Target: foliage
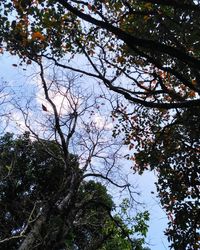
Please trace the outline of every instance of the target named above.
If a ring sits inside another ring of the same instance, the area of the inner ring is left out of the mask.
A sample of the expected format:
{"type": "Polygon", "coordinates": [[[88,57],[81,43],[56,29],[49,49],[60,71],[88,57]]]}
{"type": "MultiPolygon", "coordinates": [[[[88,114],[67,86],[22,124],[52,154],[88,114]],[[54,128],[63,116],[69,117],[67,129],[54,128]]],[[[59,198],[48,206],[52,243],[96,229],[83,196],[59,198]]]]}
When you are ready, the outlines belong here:
{"type": "MultiPolygon", "coordinates": [[[[61,154],[60,147],[55,141],[32,141],[29,136],[29,132],[18,138],[14,138],[13,134],[5,134],[0,140],[0,160],[1,171],[0,192],[0,206],[1,212],[0,219],[1,225],[0,236],[1,240],[0,242],[1,248],[8,249],[18,249],[22,243],[25,236],[29,234],[41,216],[41,211],[48,208],[47,216],[40,230],[39,236],[31,249],[110,249],[110,247],[115,245],[127,247],[123,249],[135,249],[134,247],[138,245],[142,250],[144,241],[137,239],[131,240],[132,236],[136,236],[136,232],[142,235],[144,239],[147,226],[148,216],[140,214],[136,218],[136,226],[143,224],[145,228],[141,227],[134,231],[129,231],[128,228],[130,221],[124,221],[119,214],[113,217],[112,212],[115,206],[105,187],[101,184],[93,181],[82,181],[79,187],[77,194],[73,199],[74,205],[68,210],[59,211],[57,205],[69,192],[67,185],[63,185],[67,178],[63,171],[63,163],[60,157],[61,154]]],[[[77,171],[79,172],[77,158],[71,154],[69,164],[77,171]]]]}
{"type": "Polygon", "coordinates": [[[200,205],[199,200],[200,195],[199,191],[200,179],[199,161],[200,161],[198,152],[200,143],[198,133],[200,127],[199,114],[199,107],[187,109],[174,115],[174,121],[163,127],[158,127],[154,140],[146,145],[145,149],[136,154],[136,160],[138,167],[142,169],[142,172],[146,167],[157,170],[158,176],[157,188],[159,193],[160,200],[168,215],[170,220],[169,225],[169,229],[165,232],[173,242],[172,246],[176,249],[180,247],[183,249],[199,249],[199,236],[200,238],[199,229],[200,229],[199,218],[200,213],[199,209],[200,205]]]}
{"type": "Polygon", "coordinates": [[[199,107],[194,107],[175,112],[170,117],[168,112],[162,111],[152,113],[152,111],[143,109],[137,109],[138,118],[134,115],[127,117],[127,113],[122,110],[115,115],[119,121],[119,123],[115,130],[115,134],[124,133],[125,137],[125,144],[129,144],[130,153],[127,157],[133,161],[133,170],[141,174],[145,171],[150,170],[154,170],[158,176],[157,187],[158,195],[162,205],[168,216],[169,221],[168,228],[165,232],[171,242],[174,249],[199,249],[199,205],[200,207],[199,199],[200,195],[199,190],[200,179],[199,160],[199,131],[200,124],[199,117],[199,107]],[[138,150],[133,154],[133,149],[138,150]]]}
{"type": "Polygon", "coordinates": [[[187,0],[182,3],[176,2],[156,1],[72,1],[57,0],[47,1],[13,1],[7,0],[0,5],[1,11],[1,17],[0,21],[2,45],[13,54],[17,53],[28,63],[30,59],[38,60],[42,56],[51,56],[58,59],[68,54],[74,55],[78,53],[84,54],[91,64],[95,72],[96,77],[102,80],[112,90],[124,95],[128,100],[151,107],[173,108],[193,106],[199,103],[198,97],[199,89],[198,85],[199,77],[198,73],[199,63],[199,41],[198,34],[199,20],[198,16],[200,11],[198,1],[187,0]],[[125,75],[130,83],[126,89],[114,84],[114,79],[120,75],[125,75]],[[98,66],[92,59],[94,55],[101,61],[102,67],[98,66]],[[111,82],[108,76],[109,72],[106,67],[111,68],[114,75],[111,82]],[[83,21],[88,22],[86,27],[83,21]],[[135,73],[139,76],[134,77],[135,73]]]}
{"type": "MultiPolygon", "coordinates": [[[[130,155],[130,159],[134,161],[134,170],[141,173],[145,170],[156,170],[158,174],[158,181],[157,186],[162,205],[172,219],[169,223],[169,230],[166,232],[175,249],[199,249],[199,223],[198,219],[199,209],[199,166],[198,151],[199,137],[198,133],[200,80],[199,70],[200,66],[199,53],[200,1],[196,0],[175,1],[139,0],[124,1],[114,0],[97,1],[50,0],[27,1],[23,0],[15,1],[6,0],[0,3],[1,16],[0,21],[1,53],[4,49],[21,57],[21,64],[36,62],[41,64],[44,58],[65,69],[72,69],[100,80],[111,90],[123,96],[132,103],[137,104],[132,106],[131,111],[119,103],[113,113],[113,118],[119,118],[119,123],[114,131],[115,137],[125,131],[125,143],[131,149],[135,148],[137,152],[135,156],[130,155]],[[61,60],[67,57],[68,63],[82,55],[90,63],[91,71],[72,67],[61,60]]],[[[8,163],[7,169],[11,168],[8,163]]]]}
{"type": "Polygon", "coordinates": [[[102,250],[117,249],[122,249],[126,250],[130,249],[137,250],[142,249],[147,250],[150,248],[144,248],[142,247],[145,242],[145,239],[147,234],[148,228],[147,221],[149,221],[149,215],[148,211],[144,211],[143,213],[139,213],[134,217],[130,216],[128,212],[130,204],[128,199],[124,199],[120,206],[120,210],[117,215],[114,216],[114,220],[118,222],[116,223],[121,225],[120,227],[124,229],[121,233],[118,229],[116,230],[114,223],[109,221],[105,229],[107,232],[112,231],[114,231],[113,238],[115,239],[112,241],[108,241],[105,245],[102,250]],[[139,234],[137,235],[141,237],[136,240],[134,238],[132,244],[126,240],[122,240],[123,236],[122,232],[128,235],[132,235],[139,234]],[[126,224],[124,224],[124,221],[126,221],[126,224]]]}

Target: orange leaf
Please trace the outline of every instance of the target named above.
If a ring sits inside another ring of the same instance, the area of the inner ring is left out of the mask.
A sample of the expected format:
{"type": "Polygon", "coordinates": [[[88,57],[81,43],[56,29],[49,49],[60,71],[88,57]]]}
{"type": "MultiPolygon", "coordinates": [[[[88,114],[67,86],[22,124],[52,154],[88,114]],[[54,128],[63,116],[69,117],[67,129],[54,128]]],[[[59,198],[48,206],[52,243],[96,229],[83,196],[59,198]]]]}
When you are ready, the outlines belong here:
{"type": "Polygon", "coordinates": [[[195,97],[196,95],[195,91],[190,91],[188,94],[189,97],[195,97]]]}
{"type": "Polygon", "coordinates": [[[125,60],[123,56],[118,56],[117,59],[118,64],[119,63],[123,63],[125,60]]]}
{"type": "Polygon", "coordinates": [[[32,39],[34,40],[38,39],[36,40],[44,41],[45,39],[45,37],[38,31],[33,33],[32,34],[32,39]]]}
{"type": "Polygon", "coordinates": [[[196,85],[197,83],[196,79],[193,79],[192,82],[193,85],[196,85]]]}

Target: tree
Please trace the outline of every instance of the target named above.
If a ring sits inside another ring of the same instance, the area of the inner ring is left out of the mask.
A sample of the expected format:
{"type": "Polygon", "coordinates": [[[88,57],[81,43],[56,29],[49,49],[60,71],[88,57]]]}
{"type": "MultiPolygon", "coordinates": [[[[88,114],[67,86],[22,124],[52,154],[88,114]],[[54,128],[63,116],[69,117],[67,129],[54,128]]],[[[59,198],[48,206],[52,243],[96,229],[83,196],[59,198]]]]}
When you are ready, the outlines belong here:
{"type": "Polygon", "coordinates": [[[198,57],[199,45],[197,32],[199,25],[199,2],[189,0],[182,3],[178,1],[84,1],[68,1],[64,0],[50,1],[8,1],[1,3],[2,14],[1,21],[2,42],[7,42],[6,48],[12,53],[18,53],[22,58],[26,57],[45,56],[60,63],[56,60],[68,53],[83,53],[91,64],[94,70],[93,76],[103,81],[108,88],[121,94],[130,101],[149,107],[169,108],[180,108],[199,105],[198,94],[198,70],[199,64],[198,57]],[[119,86],[114,84],[117,75],[126,75],[130,83],[128,87],[119,86]],[[16,11],[17,20],[10,21],[8,16],[12,11],[16,11]],[[106,69],[109,65],[114,71],[114,75],[110,80],[107,76],[111,72],[106,69]],[[101,66],[93,59],[93,55],[97,55],[101,66]],[[83,27],[81,20],[87,21],[87,27],[83,27]],[[31,15],[35,19],[30,19],[31,15]]]}
{"type": "Polygon", "coordinates": [[[175,115],[174,121],[163,127],[159,126],[153,129],[155,136],[152,141],[145,143],[145,148],[135,155],[137,164],[136,168],[138,167],[141,172],[146,168],[157,170],[158,178],[157,188],[161,202],[167,213],[169,218],[169,227],[166,233],[169,239],[173,242],[172,246],[176,249],[180,248],[187,249],[199,249],[199,231],[200,227],[199,220],[200,210],[199,195],[200,197],[199,188],[200,183],[199,156],[198,152],[199,146],[199,138],[198,133],[200,124],[198,111],[199,107],[192,107],[194,108],[189,108],[175,115]]]}
{"type": "MultiPolygon", "coordinates": [[[[144,242],[143,238],[146,234],[147,228],[146,222],[148,218],[147,212],[138,214],[135,224],[135,232],[129,230],[128,227],[119,215],[113,215],[114,204],[106,189],[103,185],[92,180],[81,182],[74,197],[73,202],[68,209],[59,210],[57,206],[65,196],[69,193],[66,182],[66,177],[63,173],[63,163],[59,158],[61,154],[60,146],[54,141],[44,141],[40,142],[31,140],[29,132],[15,139],[12,134],[5,134],[0,140],[1,168],[0,195],[1,217],[0,215],[1,227],[0,239],[1,248],[8,249],[96,249],[111,249],[106,245],[110,245],[126,246],[122,249],[134,249],[137,245],[141,250],[144,242]],[[131,233],[141,233],[141,240],[132,240],[131,233]]],[[[81,169],[79,168],[76,156],[70,155],[70,159],[69,163],[78,174],[81,175],[81,169]]]]}
{"type": "MultiPolygon", "coordinates": [[[[12,200],[16,197],[18,206],[25,212],[24,218],[18,215],[22,220],[13,225],[15,228],[2,236],[1,243],[10,245],[13,239],[19,240],[14,247],[20,249],[40,248],[40,244],[44,248],[49,249],[49,247],[57,249],[64,247],[66,239],[70,234],[69,247],[84,247],[99,248],[107,239],[107,231],[111,237],[115,232],[119,235],[113,240],[123,241],[127,248],[142,246],[143,241],[139,240],[134,244],[129,236],[129,232],[125,225],[112,218],[110,203],[106,204],[102,200],[98,201],[95,195],[100,196],[105,193],[105,189],[99,184],[94,185],[84,180],[91,179],[97,179],[109,184],[122,191],[126,190],[133,196],[132,187],[125,178],[114,178],[113,173],[119,171],[117,163],[118,155],[121,145],[109,138],[110,129],[106,128],[107,122],[101,117],[102,123],[95,122],[95,118],[100,115],[99,104],[102,98],[96,98],[94,102],[89,98],[90,94],[86,93],[73,82],[78,79],[60,72],[55,73],[55,66],[52,76],[47,74],[47,70],[42,63],[38,62],[40,73],[40,83],[42,87],[36,97],[39,101],[39,107],[35,104],[35,100],[28,100],[24,107],[15,101],[15,107],[21,111],[25,124],[31,135],[25,134],[25,139],[14,140],[8,136],[8,151],[11,155],[5,159],[2,158],[3,174],[1,179],[4,187],[4,180],[10,189],[12,200]],[[113,229],[115,224],[122,229],[106,231],[106,235],[102,234],[103,221],[99,215],[105,215],[107,213],[106,217],[114,220],[113,229]],[[13,167],[16,167],[15,155],[26,169],[12,178],[13,185],[9,185],[13,167]],[[30,194],[30,208],[28,212],[23,210],[24,197],[30,194]],[[91,238],[91,246],[83,246],[84,242],[73,234],[82,234],[82,237],[91,238]],[[20,187],[22,192],[18,193],[17,186],[27,178],[28,183],[20,187]],[[93,194],[92,188],[97,190],[97,194],[93,194]],[[41,238],[45,237],[45,242],[41,243],[41,238]],[[99,219],[95,222],[97,212],[99,219]],[[83,190],[88,189],[89,195],[83,190]],[[77,219],[81,224],[75,224],[77,219]],[[51,228],[51,226],[55,226],[55,231],[51,228]],[[84,231],[86,226],[87,222],[87,231],[84,231]],[[52,169],[47,169],[52,165],[52,169]],[[36,170],[38,166],[42,168],[36,170]],[[100,207],[95,209],[95,205],[100,207]],[[83,211],[88,210],[88,214],[83,211]],[[86,204],[90,203],[91,207],[86,204]]],[[[3,156],[7,147],[3,142],[2,151],[3,156]]],[[[17,206],[9,200],[11,209],[17,206]]],[[[143,226],[141,232],[143,236],[147,233],[143,226]]],[[[7,220],[7,211],[4,212],[3,219],[7,220]]]]}
{"type": "Polygon", "coordinates": [[[199,106],[177,111],[171,118],[165,110],[153,114],[150,110],[142,108],[137,108],[137,115],[128,115],[124,107],[119,108],[118,112],[113,114],[120,121],[114,130],[115,136],[120,133],[124,133],[125,138],[124,143],[129,145],[130,151],[128,157],[134,162],[132,170],[141,174],[145,171],[155,171],[158,177],[158,181],[156,184],[158,193],[161,203],[169,218],[168,228],[165,232],[174,249],[199,249],[199,177],[200,173],[199,166],[199,157],[198,153],[199,145],[199,138],[198,134],[199,128],[199,113],[198,115],[199,106]]]}
{"type": "MultiPolygon", "coordinates": [[[[120,117],[119,125],[114,132],[114,134],[125,132],[125,142],[131,149],[136,146],[137,151],[135,170],[141,172],[150,165],[151,170],[158,169],[158,188],[163,206],[170,206],[170,210],[182,211],[185,219],[185,225],[177,218],[175,219],[177,227],[182,231],[172,231],[168,234],[173,241],[172,245],[177,249],[184,248],[197,249],[199,243],[198,228],[199,224],[185,228],[189,217],[184,209],[189,205],[185,199],[191,183],[187,184],[186,188],[181,188],[182,195],[175,204],[171,200],[177,191],[175,185],[170,185],[177,180],[171,172],[188,172],[188,163],[184,161],[185,157],[184,153],[191,147],[198,151],[198,143],[189,143],[190,147],[186,147],[188,140],[198,141],[198,133],[189,133],[187,120],[197,122],[198,113],[195,111],[199,106],[200,101],[199,96],[199,39],[198,35],[199,23],[200,2],[191,0],[181,1],[152,0],[134,1],[69,1],[63,0],[47,1],[43,0],[34,2],[26,1],[6,1],[1,4],[2,11],[1,22],[1,28],[2,46],[13,54],[18,54],[25,63],[29,64],[31,60],[41,64],[41,60],[50,60],[56,65],[65,69],[71,69],[102,81],[109,89],[123,96],[134,105],[128,109],[118,102],[112,115],[120,117]],[[76,56],[85,57],[92,67],[90,72],[81,67],[77,68],[65,63],[62,58],[66,57],[71,63],[76,56]],[[9,16],[12,11],[12,16],[18,16],[11,21],[9,16]],[[185,242],[185,235],[190,235],[188,242],[185,242]],[[162,160],[157,159],[160,154],[164,154],[162,160]],[[165,190],[167,186],[171,187],[169,193],[165,190]],[[166,156],[169,156],[172,162],[169,163],[166,156]],[[192,242],[193,235],[196,240],[192,242]],[[183,137],[180,142],[179,136],[183,137]],[[177,151],[173,148],[177,146],[177,151]],[[179,130],[183,129],[184,133],[179,130]]],[[[189,157],[191,166],[190,176],[196,176],[191,186],[196,190],[198,186],[196,180],[199,176],[199,169],[196,157],[189,157]]],[[[194,214],[199,211],[197,202],[196,206],[190,205],[194,214]]],[[[194,191],[192,199],[199,199],[199,193],[194,191]]],[[[134,157],[129,157],[134,161],[134,157]]]]}

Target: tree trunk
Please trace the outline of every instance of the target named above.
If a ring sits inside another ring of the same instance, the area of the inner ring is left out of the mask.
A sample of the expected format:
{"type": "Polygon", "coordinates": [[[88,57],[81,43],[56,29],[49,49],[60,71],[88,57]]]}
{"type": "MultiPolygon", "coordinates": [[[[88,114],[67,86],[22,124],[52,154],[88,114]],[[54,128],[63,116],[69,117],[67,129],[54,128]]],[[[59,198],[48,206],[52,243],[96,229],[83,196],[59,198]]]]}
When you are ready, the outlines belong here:
{"type": "Polygon", "coordinates": [[[33,228],[31,230],[28,234],[24,241],[23,241],[21,245],[18,249],[19,250],[30,250],[37,244],[37,240],[40,238],[40,234],[42,226],[45,223],[46,219],[46,213],[40,216],[34,224],[33,228]]]}

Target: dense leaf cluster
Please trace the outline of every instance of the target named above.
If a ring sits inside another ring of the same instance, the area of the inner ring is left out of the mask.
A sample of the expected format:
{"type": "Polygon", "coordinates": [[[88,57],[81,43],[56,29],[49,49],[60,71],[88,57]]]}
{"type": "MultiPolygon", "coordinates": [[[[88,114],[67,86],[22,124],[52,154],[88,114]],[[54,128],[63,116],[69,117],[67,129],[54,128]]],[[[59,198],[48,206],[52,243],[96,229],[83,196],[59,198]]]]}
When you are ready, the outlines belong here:
{"type": "MultiPolygon", "coordinates": [[[[115,215],[113,218],[112,211],[115,206],[105,187],[101,184],[93,181],[82,181],[78,187],[78,192],[74,191],[73,202],[70,207],[59,211],[58,206],[59,202],[67,196],[71,190],[66,181],[67,176],[64,174],[60,146],[54,141],[32,141],[29,136],[29,132],[18,138],[14,138],[12,134],[7,134],[0,138],[0,174],[1,178],[0,183],[0,249],[21,249],[24,238],[31,234],[32,230],[37,229],[41,218],[45,214],[44,220],[40,227],[31,249],[95,249],[111,249],[115,246],[116,249],[141,249],[144,242],[143,238],[131,240],[131,234],[137,233],[141,233],[142,236],[146,236],[148,215],[147,213],[142,214],[135,220],[135,231],[130,231],[120,215],[115,215]]],[[[74,172],[79,171],[76,157],[71,154],[69,163],[74,170],[74,172]]]]}
{"type": "Polygon", "coordinates": [[[199,148],[200,144],[199,133],[200,126],[199,113],[199,107],[195,107],[175,112],[170,117],[168,112],[163,111],[152,113],[152,110],[145,109],[141,108],[137,109],[139,117],[131,116],[127,118],[127,114],[118,112],[117,117],[119,120],[119,124],[116,128],[116,133],[125,133],[125,143],[130,145],[130,151],[133,148],[137,150],[133,155],[131,152],[129,157],[133,162],[133,170],[141,174],[148,170],[155,171],[158,177],[157,188],[161,203],[167,214],[169,219],[168,228],[165,232],[171,242],[174,249],[199,249],[200,209],[200,205],[199,200],[200,196],[199,185],[200,187],[199,148]]]}
{"type": "Polygon", "coordinates": [[[199,107],[187,109],[180,113],[176,114],[173,122],[157,131],[155,139],[150,143],[146,145],[145,149],[136,155],[136,160],[142,169],[146,164],[152,169],[156,169],[158,173],[158,181],[157,186],[162,204],[168,213],[170,221],[168,231],[166,232],[170,240],[174,241],[173,246],[176,250],[179,246],[184,249],[199,249],[200,209],[200,205],[199,200],[200,196],[200,192],[199,188],[200,184],[199,151],[200,142],[199,135],[200,124],[199,115],[199,107]]]}

